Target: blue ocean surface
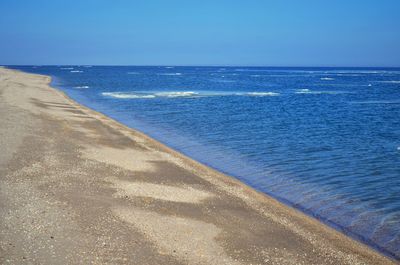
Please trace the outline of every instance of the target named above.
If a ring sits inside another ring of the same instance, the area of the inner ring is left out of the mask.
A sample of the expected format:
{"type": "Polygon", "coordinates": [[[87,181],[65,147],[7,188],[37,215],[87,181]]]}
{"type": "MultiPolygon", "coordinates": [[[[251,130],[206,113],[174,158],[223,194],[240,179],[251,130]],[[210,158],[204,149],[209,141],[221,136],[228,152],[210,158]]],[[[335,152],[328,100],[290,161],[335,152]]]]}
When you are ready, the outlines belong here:
{"type": "Polygon", "coordinates": [[[400,259],[400,68],[275,68],[253,67],[178,67],[90,66],[12,66],[25,71],[53,76],[53,85],[77,101],[134,128],[203,163],[237,178],[260,191],[264,192],[393,257],[400,259]]]}

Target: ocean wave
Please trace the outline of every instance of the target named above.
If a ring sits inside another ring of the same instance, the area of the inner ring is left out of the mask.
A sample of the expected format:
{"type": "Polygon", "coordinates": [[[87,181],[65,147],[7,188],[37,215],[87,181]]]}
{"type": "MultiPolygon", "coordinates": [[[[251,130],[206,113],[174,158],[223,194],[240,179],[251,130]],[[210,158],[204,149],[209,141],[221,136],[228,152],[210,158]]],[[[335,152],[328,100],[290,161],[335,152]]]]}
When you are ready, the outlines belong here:
{"type": "Polygon", "coordinates": [[[141,73],[136,72],[129,72],[126,74],[133,75],[137,75],[141,73]]]}
{"type": "Polygon", "coordinates": [[[76,86],[73,88],[80,89],[86,89],[90,87],[88,86],[76,86]]]}
{"type": "Polygon", "coordinates": [[[71,70],[75,68],[72,67],[63,67],[59,69],[66,70],[71,70]]]}
{"type": "Polygon", "coordinates": [[[78,70],[73,70],[69,72],[73,73],[81,73],[84,71],[78,70]]]}
{"type": "Polygon", "coordinates": [[[122,99],[142,99],[147,98],[145,99],[160,98],[194,98],[207,97],[230,96],[241,96],[260,97],[275,96],[279,96],[280,94],[276,92],[244,92],[222,91],[188,91],[173,91],[159,92],[161,91],[153,92],[149,92],[136,91],[132,92],[106,92],[100,93],[104,96],[122,99]]]}
{"type": "Polygon", "coordinates": [[[168,97],[172,98],[179,97],[193,97],[200,96],[200,93],[196,92],[188,91],[184,91],[182,92],[159,92],[154,94],[155,96],[162,97],[168,97]]]}
{"type": "Polygon", "coordinates": [[[179,76],[183,74],[181,73],[160,73],[157,75],[168,76],[179,76]]]}
{"type": "Polygon", "coordinates": [[[338,94],[346,94],[350,92],[344,91],[316,91],[308,89],[299,89],[295,91],[295,94],[333,94],[331,95],[338,94]]]}
{"type": "Polygon", "coordinates": [[[195,92],[189,91],[185,91],[181,92],[158,92],[154,93],[136,92],[103,92],[102,95],[105,96],[116,98],[125,99],[141,99],[158,98],[156,97],[164,98],[168,98],[189,97],[196,97],[201,96],[200,94],[195,92]]]}
{"type": "Polygon", "coordinates": [[[250,92],[246,94],[249,96],[255,96],[259,97],[268,96],[278,96],[281,94],[274,92],[250,92]]]}
{"type": "Polygon", "coordinates": [[[324,77],[322,78],[320,78],[320,80],[331,81],[332,80],[336,80],[334,78],[324,77]]]}
{"type": "Polygon", "coordinates": [[[161,98],[169,98],[190,97],[197,97],[201,96],[199,93],[190,91],[186,91],[178,92],[173,91],[171,92],[156,92],[152,93],[140,92],[103,92],[102,95],[104,96],[123,99],[142,99],[161,98]]]}
{"type": "Polygon", "coordinates": [[[104,96],[121,99],[132,99],[149,98],[155,98],[155,95],[147,94],[128,93],[120,92],[102,92],[104,93],[100,93],[104,96]]]}
{"type": "Polygon", "coordinates": [[[308,86],[313,87],[368,87],[371,85],[369,84],[360,84],[342,83],[337,83],[325,82],[323,83],[316,83],[308,84],[308,86]]]}
{"type": "Polygon", "coordinates": [[[383,83],[398,84],[400,84],[400,81],[398,80],[392,80],[388,81],[378,81],[376,82],[383,83]]]}
{"type": "Polygon", "coordinates": [[[308,93],[313,92],[309,89],[299,89],[294,93],[299,94],[304,93],[308,93]]]}

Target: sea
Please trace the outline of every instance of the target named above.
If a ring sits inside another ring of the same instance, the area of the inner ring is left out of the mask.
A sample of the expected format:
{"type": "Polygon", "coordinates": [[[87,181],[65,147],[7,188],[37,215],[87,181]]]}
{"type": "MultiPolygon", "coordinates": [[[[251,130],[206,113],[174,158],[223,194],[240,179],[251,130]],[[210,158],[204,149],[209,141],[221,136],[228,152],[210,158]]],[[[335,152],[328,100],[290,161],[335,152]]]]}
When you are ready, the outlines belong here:
{"type": "Polygon", "coordinates": [[[60,66],[9,66],[28,72],[50,75],[54,86],[78,102],[148,135],[184,154],[211,167],[236,178],[254,188],[269,195],[374,248],[389,256],[400,259],[400,68],[340,68],[236,67],[114,66],[64,65],[60,66]]]}

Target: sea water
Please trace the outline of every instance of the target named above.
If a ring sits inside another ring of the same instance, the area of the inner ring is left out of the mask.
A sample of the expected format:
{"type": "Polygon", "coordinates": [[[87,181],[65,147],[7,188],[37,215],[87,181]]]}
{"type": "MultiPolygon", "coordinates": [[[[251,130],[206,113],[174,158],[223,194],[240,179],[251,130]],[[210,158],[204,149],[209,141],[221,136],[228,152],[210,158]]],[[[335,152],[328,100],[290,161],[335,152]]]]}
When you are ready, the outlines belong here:
{"type": "Polygon", "coordinates": [[[18,69],[53,76],[53,85],[77,101],[134,128],[203,163],[237,178],[251,186],[276,198],[372,246],[389,255],[400,258],[400,69],[392,68],[274,68],[252,67],[185,67],[49,66],[12,66],[18,69]]]}

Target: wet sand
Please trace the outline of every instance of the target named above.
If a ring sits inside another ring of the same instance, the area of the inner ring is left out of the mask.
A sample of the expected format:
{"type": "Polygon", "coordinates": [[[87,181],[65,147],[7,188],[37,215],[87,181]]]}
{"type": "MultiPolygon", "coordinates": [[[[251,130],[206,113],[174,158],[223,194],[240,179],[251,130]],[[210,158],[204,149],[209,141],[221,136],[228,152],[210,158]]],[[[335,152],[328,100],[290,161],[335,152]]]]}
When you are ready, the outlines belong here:
{"type": "Polygon", "coordinates": [[[67,97],[61,92],[49,86],[49,77],[0,68],[0,264],[203,264],[396,264],[391,260],[296,210],[292,209],[228,176],[221,174],[178,153],[137,131],[128,128],[105,116],[78,104],[67,97]]]}

